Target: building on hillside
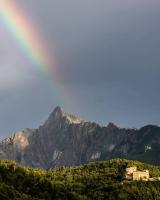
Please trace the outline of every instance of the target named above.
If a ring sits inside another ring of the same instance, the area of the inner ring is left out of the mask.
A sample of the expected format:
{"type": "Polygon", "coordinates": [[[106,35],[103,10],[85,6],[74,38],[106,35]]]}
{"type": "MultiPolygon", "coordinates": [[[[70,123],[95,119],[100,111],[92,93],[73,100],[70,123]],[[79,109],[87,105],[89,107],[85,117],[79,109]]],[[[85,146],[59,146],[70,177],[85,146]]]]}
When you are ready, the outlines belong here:
{"type": "Polygon", "coordinates": [[[137,171],[137,167],[135,166],[131,167],[126,168],[125,179],[130,180],[134,179],[133,178],[133,172],[137,171]]]}
{"type": "Polygon", "coordinates": [[[137,171],[137,167],[135,166],[131,167],[126,168],[126,172],[127,174],[131,174],[136,171],[137,171]]]}
{"type": "Polygon", "coordinates": [[[149,179],[149,170],[146,170],[142,171],[134,171],[133,174],[133,180],[141,180],[148,181],[149,179]]]}
{"type": "Polygon", "coordinates": [[[136,166],[132,167],[130,167],[126,168],[126,170],[125,179],[130,180],[141,180],[148,181],[149,179],[149,170],[138,171],[136,166]]]}

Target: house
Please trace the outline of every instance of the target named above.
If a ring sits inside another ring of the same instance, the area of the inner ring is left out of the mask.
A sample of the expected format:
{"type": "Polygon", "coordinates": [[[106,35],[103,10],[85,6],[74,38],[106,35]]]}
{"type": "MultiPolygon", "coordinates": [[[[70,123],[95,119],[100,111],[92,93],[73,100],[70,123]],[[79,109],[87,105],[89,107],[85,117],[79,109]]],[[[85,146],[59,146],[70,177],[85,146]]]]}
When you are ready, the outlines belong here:
{"type": "Polygon", "coordinates": [[[127,174],[131,174],[136,171],[137,171],[137,167],[135,166],[131,167],[126,168],[126,172],[127,174]]]}
{"type": "Polygon", "coordinates": [[[137,171],[137,167],[135,166],[131,167],[126,168],[125,179],[130,180],[134,179],[133,178],[133,172],[137,171]]]}
{"type": "Polygon", "coordinates": [[[134,171],[133,174],[133,180],[141,180],[148,181],[149,179],[149,170],[146,170],[142,171],[134,171]]]}
{"type": "Polygon", "coordinates": [[[149,179],[149,170],[138,171],[136,166],[132,166],[134,167],[130,167],[126,168],[126,170],[125,179],[130,180],[141,180],[148,181],[149,179]]]}

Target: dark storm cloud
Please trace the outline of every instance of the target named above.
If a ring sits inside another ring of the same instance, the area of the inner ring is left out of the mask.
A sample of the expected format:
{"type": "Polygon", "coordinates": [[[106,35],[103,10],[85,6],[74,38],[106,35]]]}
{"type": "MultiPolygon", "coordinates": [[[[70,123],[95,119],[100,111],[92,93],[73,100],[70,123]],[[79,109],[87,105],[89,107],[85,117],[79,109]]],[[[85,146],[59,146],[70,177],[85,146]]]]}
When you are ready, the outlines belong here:
{"type": "MultiPolygon", "coordinates": [[[[15,0],[19,5],[32,20],[41,35],[43,35],[52,53],[52,49],[54,49],[59,65],[61,73],[61,85],[71,90],[77,106],[73,107],[66,107],[67,111],[75,113],[89,120],[97,121],[103,124],[112,121],[121,126],[140,126],[149,123],[159,124],[160,100],[159,89],[160,81],[159,77],[160,71],[160,28],[159,24],[160,14],[160,2],[157,0],[137,0],[133,1],[129,0],[99,0],[70,0],[66,1],[52,0],[15,0]]],[[[12,113],[17,113],[17,118],[12,120],[10,116],[8,121],[12,121],[10,128],[17,129],[18,127],[35,126],[57,104],[63,104],[63,102],[58,101],[55,96],[50,94],[50,89],[42,79],[38,80],[36,76],[35,80],[29,81],[37,86],[36,93],[32,93],[32,87],[29,86],[26,80],[22,89],[15,89],[16,101],[11,98],[7,101],[4,101],[0,119],[4,122],[1,127],[4,132],[11,130],[7,127],[5,122],[7,118],[2,116],[7,116],[12,113]],[[32,114],[31,117],[27,116],[23,119],[21,116],[21,110],[24,114],[29,112],[25,105],[29,105],[32,114]],[[17,106],[13,112],[12,102],[17,106]],[[20,90],[22,95],[18,96],[20,90]],[[40,98],[45,95],[45,98],[40,98]]]]}

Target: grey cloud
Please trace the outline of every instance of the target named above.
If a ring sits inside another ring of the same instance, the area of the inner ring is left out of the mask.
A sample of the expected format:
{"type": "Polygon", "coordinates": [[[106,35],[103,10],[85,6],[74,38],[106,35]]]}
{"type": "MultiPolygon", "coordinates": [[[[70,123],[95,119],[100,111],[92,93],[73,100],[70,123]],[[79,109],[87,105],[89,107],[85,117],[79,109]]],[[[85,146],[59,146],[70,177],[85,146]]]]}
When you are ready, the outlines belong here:
{"type": "MultiPolygon", "coordinates": [[[[72,91],[73,100],[76,106],[64,106],[66,110],[72,113],[77,114],[89,120],[97,121],[103,124],[112,121],[122,126],[134,126],[138,127],[147,123],[155,123],[159,124],[159,114],[160,108],[159,103],[160,97],[159,92],[160,78],[159,80],[160,68],[160,59],[159,55],[160,47],[160,29],[159,25],[160,11],[160,1],[156,0],[137,0],[133,1],[129,0],[103,0],[99,1],[95,0],[60,0],[33,0],[13,0],[19,4],[35,25],[35,27],[44,38],[46,44],[50,50],[50,55],[54,51],[59,64],[59,70],[61,75],[59,84],[67,90],[72,91]]],[[[32,70],[32,68],[25,57],[19,58],[19,54],[12,43],[12,48],[8,47],[7,44],[0,45],[0,51],[3,50],[3,62],[7,59],[7,66],[14,65],[17,72],[8,67],[8,74],[1,68],[0,73],[6,73],[5,81],[12,82],[16,82],[15,86],[7,92],[8,97],[6,100],[6,94],[0,94],[0,100],[2,99],[0,107],[0,118],[2,122],[1,131],[5,133],[25,126],[35,126],[44,119],[51,110],[58,104],[63,106],[64,102],[63,95],[59,98],[55,93],[51,94],[54,86],[41,77],[38,72],[32,70]],[[17,118],[12,117],[16,112],[17,118]],[[25,118],[20,117],[22,112],[25,118]],[[10,126],[6,125],[7,119],[10,126]]],[[[2,88],[6,91],[6,82],[2,88]]],[[[0,59],[1,67],[3,65],[0,59]]]]}

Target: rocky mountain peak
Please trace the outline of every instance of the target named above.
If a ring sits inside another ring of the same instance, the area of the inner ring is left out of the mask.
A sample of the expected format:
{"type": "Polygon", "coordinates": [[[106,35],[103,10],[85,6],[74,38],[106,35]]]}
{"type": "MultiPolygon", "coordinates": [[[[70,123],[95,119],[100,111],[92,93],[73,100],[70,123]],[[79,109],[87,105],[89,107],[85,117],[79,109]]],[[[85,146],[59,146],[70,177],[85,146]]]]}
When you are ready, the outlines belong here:
{"type": "Polygon", "coordinates": [[[52,122],[61,120],[64,116],[64,113],[63,109],[59,106],[57,106],[50,115],[47,121],[52,122]]]}
{"type": "Polygon", "coordinates": [[[60,106],[57,106],[54,110],[49,117],[47,121],[47,123],[51,123],[58,122],[58,123],[62,121],[70,124],[79,124],[85,121],[80,118],[73,115],[69,114],[65,112],[64,111],[60,106]]]}
{"type": "Polygon", "coordinates": [[[37,129],[27,129],[15,133],[0,142],[0,159],[15,160],[24,165],[39,168],[43,168],[47,169],[54,166],[79,165],[83,163],[87,163],[91,161],[109,159],[117,157],[122,157],[132,159],[137,159],[160,165],[160,160],[158,152],[160,151],[160,127],[149,125],[139,129],[132,129],[118,128],[114,123],[109,123],[108,126],[101,126],[95,123],[83,121],[81,118],[75,116],[64,112],[62,108],[58,106],[54,110],[50,115],[47,121],[37,129]]]}
{"type": "Polygon", "coordinates": [[[110,122],[107,126],[108,129],[118,129],[118,128],[114,123],[110,122]]]}
{"type": "Polygon", "coordinates": [[[50,114],[56,118],[63,117],[64,116],[64,112],[62,108],[59,106],[57,106],[54,110],[52,114],[50,114]]]}
{"type": "Polygon", "coordinates": [[[74,124],[79,124],[84,122],[85,121],[80,118],[73,115],[66,114],[65,116],[67,121],[69,122],[67,123],[74,124]]]}

